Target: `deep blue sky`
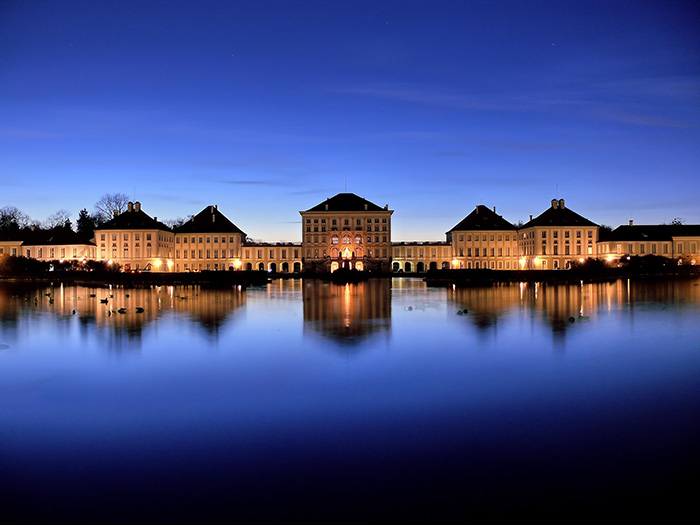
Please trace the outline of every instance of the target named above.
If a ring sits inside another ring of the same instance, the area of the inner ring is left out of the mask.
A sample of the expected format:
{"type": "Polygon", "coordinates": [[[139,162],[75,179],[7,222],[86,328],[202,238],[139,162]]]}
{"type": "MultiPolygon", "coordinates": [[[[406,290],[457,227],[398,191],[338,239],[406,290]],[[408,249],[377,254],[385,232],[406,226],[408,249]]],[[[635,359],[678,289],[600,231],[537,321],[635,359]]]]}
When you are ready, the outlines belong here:
{"type": "Polygon", "coordinates": [[[212,202],[250,236],[270,241],[300,239],[299,212],[345,188],[394,211],[394,240],[439,239],[478,204],[491,206],[513,223],[540,213],[558,193],[571,208],[594,221],[615,226],[632,218],[638,223],[658,223],[682,216],[689,223],[700,223],[700,13],[695,2],[499,1],[416,2],[116,1],[5,1],[0,2],[0,206],[15,205],[39,221],[63,207],[75,215],[107,192],[123,192],[141,201],[146,212],[163,220],[195,213],[212,202]]]}

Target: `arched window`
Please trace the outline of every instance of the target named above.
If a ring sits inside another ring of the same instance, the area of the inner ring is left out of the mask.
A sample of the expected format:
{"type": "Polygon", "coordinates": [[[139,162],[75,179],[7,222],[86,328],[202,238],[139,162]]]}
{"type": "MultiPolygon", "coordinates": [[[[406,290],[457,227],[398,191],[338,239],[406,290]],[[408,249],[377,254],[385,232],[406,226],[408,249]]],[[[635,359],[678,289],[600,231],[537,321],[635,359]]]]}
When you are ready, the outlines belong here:
{"type": "Polygon", "coordinates": [[[338,236],[334,234],[331,238],[331,243],[334,244],[338,244],[338,236]]]}
{"type": "Polygon", "coordinates": [[[358,234],[355,238],[355,244],[362,244],[362,236],[358,234]]]}
{"type": "Polygon", "coordinates": [[[348,244],[348,246],[351,242],[350,236],[348,235],[344,235],[342,239],[342,243],[344,244],[348,244]]]}

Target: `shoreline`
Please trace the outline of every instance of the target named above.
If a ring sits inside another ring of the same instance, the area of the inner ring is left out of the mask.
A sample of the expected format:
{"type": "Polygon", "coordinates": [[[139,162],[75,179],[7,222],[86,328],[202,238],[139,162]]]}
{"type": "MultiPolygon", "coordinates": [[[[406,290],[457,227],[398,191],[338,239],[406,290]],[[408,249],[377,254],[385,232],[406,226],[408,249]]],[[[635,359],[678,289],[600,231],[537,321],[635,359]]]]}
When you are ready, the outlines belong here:
{"type": "Polygon", "coordinates": [[[70,284],[94,286],[123,285],[129,286],[198,285],[221,287],[241,285],[250,286],[260,286],[276,279],[316,279],[343,284],[360,282],[370,279],[406,278],[423,280],[430,286],[444,286],[452,284],[460,286],[486,286],[497,283],[536,282],[559,283],[613,281],[622,278],[652,280],[700,278],[700,267],[680,266],[666,271],[632,271],[622,268],[611,268],[603,271],[561,270],[434,270],[421,273],[377,273],[371,272],[354,275],[348,279],[334,279],[330,273],[271,273],[263,271],[178,273],[171,272],[130,274],[132,273],[67,271],[55,272],[26,273],[7,275],[0,275],[0,281],[13,282],[60,282],[70,284]]]}

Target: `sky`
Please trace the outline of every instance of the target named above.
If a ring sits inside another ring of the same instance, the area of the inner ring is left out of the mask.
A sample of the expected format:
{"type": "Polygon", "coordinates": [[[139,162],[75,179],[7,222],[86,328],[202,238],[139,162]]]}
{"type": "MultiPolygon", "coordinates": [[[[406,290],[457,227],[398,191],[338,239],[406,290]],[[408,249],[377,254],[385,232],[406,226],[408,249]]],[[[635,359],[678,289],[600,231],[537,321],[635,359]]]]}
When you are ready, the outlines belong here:
{"type": "Polygon", "coordinates": [[[145,212],[162,220],[193,215],[212,203],[252,238],[273,242],[301,240],[300,212],[346,189],[393,211],[393,240],[439,240],[478,204],[489,206],[513,223],[544,211],[552,198],[564,198],[568,207],[599,224],[656,224],[680,217],[687,223],[700,223],[700,10],[693,1],[315,1],[61,1],[1,0],[0,5],[0,207],[14,205],[38,221],[64,208],[75,218],[83,207],[91,211],[102,194],[119,192],[141,202],[145,212]]]}

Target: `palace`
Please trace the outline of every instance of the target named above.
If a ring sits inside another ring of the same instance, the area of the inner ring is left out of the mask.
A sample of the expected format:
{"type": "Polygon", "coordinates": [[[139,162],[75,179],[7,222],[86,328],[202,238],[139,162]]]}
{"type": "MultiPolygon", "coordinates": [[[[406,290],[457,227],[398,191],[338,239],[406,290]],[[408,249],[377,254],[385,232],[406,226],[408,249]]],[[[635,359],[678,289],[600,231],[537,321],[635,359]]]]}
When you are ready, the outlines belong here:
{"type": "Polygon", "coordinates": [[[128,203],[127,210],[95,229],[93,240],[88,240],[69,230],[0,232],[0,254],[19,255],[46,261],[59,260],[96,260],[116,263],[126,270],[181,272],[193,271],[258,270],[276,273],[304,273],[332,272],[340,268],[354,269],[362,271],[420,273],[433,269],[547,270],[569,268],[574,261],[596,258],[612,262],[626,256],[658,255],[677,260],[679,264],[697,264],[700,260],[700,225],[626,225],[602,234],[597,224],[566,207],[564,199],[553,199],[547,209],[521,226],[514,225],[496,213],[496,209],[479,204],[461,221],[446,232],[446,241],[428,242],[393,242],[391,236],[393,211],[352,193],[338,193],[301,213],[301,242],[276,244],[252,241],[214,205],[208,206],[183,224],[173,229],[144,212],[140,202],[128,203]]]}

